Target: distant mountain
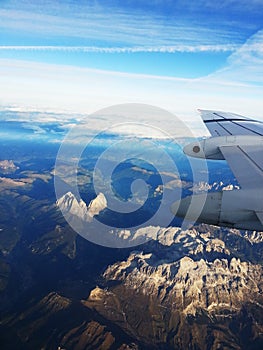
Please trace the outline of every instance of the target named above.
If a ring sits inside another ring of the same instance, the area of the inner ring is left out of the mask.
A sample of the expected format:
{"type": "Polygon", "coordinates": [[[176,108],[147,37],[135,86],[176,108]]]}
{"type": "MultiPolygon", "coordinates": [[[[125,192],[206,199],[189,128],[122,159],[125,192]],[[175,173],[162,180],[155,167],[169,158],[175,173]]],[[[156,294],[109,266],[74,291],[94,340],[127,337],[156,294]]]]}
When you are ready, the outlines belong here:
{"type": "MultiPolygon", "coordinates": [[[[143,245],[129,250],[123,249],[119,250],[96,246],[76,235],[65,222],[59,210],[45,200],[37,201],[27,196],[6,191],[0,202],[2,217],[1,295],[3,315],[0,330],[1,343],[5,349],[64,349],[128,349],[193,349],[207,350],[220,349],[262,349],[263,340],[262,291],[262,274],[263,238],[262,233],[243,232],[202,225],[184,231],[177,227],[164,228],[156,226],[145,227],[132,233],[128,230],[116,230],[115,234],[133,239],[147,236],[153,240],[143,245]]],[[[60,204],[65,212],[83,217],[91,211],[96,213],[105,205],[104,196],[99,196],[88,206],[69,192],[60,199],[60,204]]]]}
{"type": "MultiPolygon", "coordinates": [[[[99,178],[105,195],[101,194],[86,203],[74,194],[71,185],[73,177],[66,159],[60,171],[67,175],[64,183],[61,179],[63,191],[57,202],[54,187],[54,168],[59,145],[57,141],[65,132],[63,121],[63,129],[53,123],[46,126],[45,131],[53,130],[50,136],[54,143],[42,142],[46,134],[35,133],[35,129],[28,129],[28,137],[21,136],[24,128],[16,123],[7,127],[17,131],[17,139],[1,143],[2,154],[14,163],[3,161],[1,171],[0,212],[0,339],[1,349],[10,350],[44,349],[49,350],[67,349],[78,350],[94,349],[109,350],[160,350],[229,350],[263,350],[262,276],[263,256],[263,235],[259,232],[247,232],[204,225],[200,225],[184,231],[177,227],[177,221],[170,227],[162,227],[159,220],[138,229],[135,224],[157,210],[164,191],[174,191],[181,187],[183,196],[190,195],[193,190],[202,191],[234,190],[238,187],[230,171],[220,163],[207,181],[193,184],[189,169],[182,158],[183,154],[175,150],[174,157],[180,160],[182,175],[182,182],[176,174],[166,172],[162,174],[166,182],[162,183],[156,171],[142,162],[129,162],[117,168],[113,175],[113,189],[123,200],[129,200],[131,182],[140,177],[149,185],[149,200],[140,212],[122,218],[110,210],[108,193],[103,186],[104,177],[99,178]],[[85,223],[82,235],[75,232],[64,218],[71,218],[75,222],[85,223]],[[110,231],[106,224],[104,233],[99,223],[112,223],[110,231]],[[91,243],[99,239],[104,246],[91,243]],[[9,168],[7,177],[3,172],[5,167],[9,168]],[[107,240],[111,248],[105,247],[107,240]],[[30,141],[33,135],[37,141],[30,141]]],[[[91,152],[84,153],[78,177],[80,196],[88,199],[93,192],[92,175],[94,166],[103,149],[94,147],[91,152]]]]}
{"type": "Polygon", "coordinates": [[[6,173],[13,172],[20,168],[19,167],[15,165],[13,161],[11,160],[4,160],[0,161],[0,171],[6,173]]]}
{"type": "Polygon", "coordinates": [[[64,215],[72,215],[76,216],[84,221],[91,221],[94,215],[97,215],[103,210],[107,207],[107,201],[103,193],[99,193],[97,197],[90,202],[88,206],[86,204],[82,199],[78,200],[76,198],[71,192],[67,192],[67,193],[57,200],[56,204],[60,209],[64,215]]]}

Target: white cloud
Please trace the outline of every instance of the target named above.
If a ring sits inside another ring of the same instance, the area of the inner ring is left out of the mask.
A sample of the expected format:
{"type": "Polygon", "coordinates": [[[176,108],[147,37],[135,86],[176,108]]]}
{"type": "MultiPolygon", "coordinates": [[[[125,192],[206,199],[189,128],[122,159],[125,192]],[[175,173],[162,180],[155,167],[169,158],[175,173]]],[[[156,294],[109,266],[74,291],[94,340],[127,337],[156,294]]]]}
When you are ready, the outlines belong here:
{"type": "Polygon", "coordinates": [[[263,86],[263,30],[260,30],[246,41],[244,45],[238,49],[229,57],[227,66],[215,74],[214,73],[214,77],[218,76],[222,79],[227,80],[241,84],[257,84],[263,86]]]}
{"type": "Polygon", "coordinates": [[[120,10],[113,8],[104,8],[91,6],[83,7],[74,6],[75,11],[69,12],[63,12],[62,5],[59,12],[56,6],[52,12],[53,5],[49,10],[45,7],[41,13],[41,5],[38,10],[26,7],[24,8],[18,5],[18,9],[0,9],[0,28],[9,31],[17,31],[25,34],[23,40],[25,43],[26,38],[36,36],[38,43],[56,41],[56,45],[60,45],[63,42],[78,45],[79,41],[84,42],[94,42],[103,44],[108,43],[110,47],[128,46],[126,47],[141,46],[159,47],[164,46],[209,46],[213,47],[219,45],[239,45],[244,35],[241,27],[232,24],[229,30],[229,22],[222,23],[210,22],[209,18],[205,21],[197,21],[193,13],[192,22],[183,12],[175,16],[170,16],[154,15],[150,13],[139,13],[120,10]]]}
{"type": "Polygon", "coordinates": [[[228,52],[235,51],[240,45],[229,44],[219,45],[187,45],[177,44],[179,45],[161,46],[148,46],[120,47],[110,47],[88,46],[50,46],[39,45],[31,46],[29,45],[25,46],[13,45],[8,46],[4,45],[0,46],[0,51],[41,51],[64,52],[71,52],[94,53],[137,53],[141,52],[148,53],[156,52],[165,53],[174,53],[179,52],[183,53],[210,52],[228,52]]]}
{"type": "MultiPolygon", "coordinates": [[[[122,73],[88,69],[69,66],[63,66],[39,63],[0,59],[0,83],[3,88],[0,97],[0,105],[17,105],[43,110],[50,109],[59,111],[64,110],[71,111],[75,113],[91,113],[101,108],[120,103],[145,103],[159,106],[174,112],[185,120],[191,128],[195,128],[201,135],[205,130],[196,112],[196,108],[201,108],[230,111],[262,119],[262,79],[263,75],[262,32],[260,31],[248,40],[243,47],[237,50],[229,59],[227,66],[223,69],[209,76],[197,79],[180,79],[176,78],[122,73]]],[[[168,127],[173,122],[169,119],[159,121],[168,127]]]]}

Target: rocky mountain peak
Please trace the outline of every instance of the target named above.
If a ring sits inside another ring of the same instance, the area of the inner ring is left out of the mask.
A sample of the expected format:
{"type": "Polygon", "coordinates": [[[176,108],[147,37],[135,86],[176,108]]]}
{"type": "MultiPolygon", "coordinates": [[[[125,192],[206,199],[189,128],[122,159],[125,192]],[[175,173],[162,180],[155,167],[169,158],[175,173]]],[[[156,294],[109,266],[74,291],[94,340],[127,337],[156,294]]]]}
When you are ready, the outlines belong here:
{"type": "Polygon", "coordinates": [[[74,215],[84,221],[91,221],[94,215],[97,215],[103,210],[107,207],[107,201],[103,193],[99,193],[97,197],[90,202],[88,206],[86,204],[81,198],[78,201],[72,192],[68,192],[57,200],[56,204],[60,209],[64,215],[74,215]]]}

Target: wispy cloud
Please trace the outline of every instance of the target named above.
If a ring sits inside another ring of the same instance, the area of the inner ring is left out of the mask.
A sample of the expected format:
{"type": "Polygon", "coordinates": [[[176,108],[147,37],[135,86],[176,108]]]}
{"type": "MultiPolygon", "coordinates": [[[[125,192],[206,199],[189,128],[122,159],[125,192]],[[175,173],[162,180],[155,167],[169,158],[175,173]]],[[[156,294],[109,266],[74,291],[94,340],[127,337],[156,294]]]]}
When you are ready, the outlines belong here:
{"type": "MultiPolygon", "coordinates": [[[[194,2],[186,2],[181,0],[168,2],[177,4],[180,8],[173,7],[171,14],[154,14],[111,8],[107,9],[99,5],[82,8],[77,6],[59,11],[60,7],[51,2],[45,7],[37,5],[20,6],[18,1],[13,2],[13,7],[0,9],[0,28],[3,32],[14,33],[23,38],[23,47],[15,34],[8,42],[3,35],[0,50],[34,51],[119,53],[140,52],[223,52],[228,51],[232,53],[223,69],[206,77],[195,79],[184,79],[121,73],[75,67],[2,59],[0,66],[0,85],[5,87],[0,96],[0,104],[12,104],[43,109],[47,108],[87,113],[112,104],[131,102],[147,103],[157,105],[190,117],[190,124],[201,123],[195,112],[196,107],[228,110],[239,113],[257,116],[262,113],[263,40],[261,30],[247,41],[249,34],[258,25],[247,16],[237,0],[216,2],[201,0],[194,2]],[[211,15],[201,19],[197,17],[198,6],[211,7],[211,15]],[[231,20],[230,2],[243,16],[235,20],[231,20]],[[212,12],[214,3],[220,13],[220,5],[227,15],[221,20],[212,12]],[[189,13],[184,15],[186,8],[189,13]]],[[[245,11],[262,14],[259,10],[263,2],[255,0],[246,4],[245,11]]],[[[166,120],[167,126],[172,120],[166,120]]]]}
{"type": "Polygon", "coordinates": [[[222,45],[184,45],[162,46],[146,46],[124,47],[110,47],[88,46],[69,46],[33,45],[35,46],[28,45],[24,46],[18,45],[10,45],[8,46],[4,45],[0,46],[0,51],[40,51],[63,52],[71,52],[94,53],[136,53],[145,52],[149,53],[153,52],[168,53],[175,53],[179,52],[184,53],[211,52],[232,52],[236,50],[240,45],[228,44],[222,45]]]}
{"type": "Polygon", "coordinates": [[[245,83],[247,84],[263,86],[263,30],[259,30],[257,33],[252,36],[239,48],[228,58],[226,67],[211,75],[210,79],[218,77],[226,81],[230,81],[234,83],[245,83]]]}
{"type": "MultiPolygon", "coordinates": [[[[211,75],[197,79],[183,79],[137,74],[112,72],[78,67],[9,60],[0,60],[0,84],[5,87],[0,97],[0,104],[14,104],[22,106],[31,106],[37,109],[43,110],[47,108],[60,111],[65,110],[88,114],[101,108],[116,104],[129,102],[153,104],[161,106],[183,117],[184,121],[192,128],[196,129],[201,136],[205,131],[195,110],[199,107],[208,109],[227,110],[253,117],[260,117],[262,113],[262,71],[263,67],[262,42],[262,32],[259,32],[252,37],[239,49],[231,55],[225,68],[211,75]]],[[[171,125],[171,120],[160,119],[160,127],[171,125]]]]}
{"type": "MultiPolygon", "coordinates": [[[[168,47],[183,47],[187,50],[191,47],[203,47],[207,49],[217,47],[221,49],[224,47],[240,45],[246,36],[247,24],[245,29],[232,21],[214,21],[208,16],[205,21],[199,20],[194,13],[187,14],[182,6],[175,15],[159,14],[138,12],[108,7],[93,6],[79,7],[74,6],[73,11],[59,11],[50,4],[51,8],[47,11],[46,7],[41,9],[22,7],[18,5],[18,9],[0,8],[0,28],[6,32],[17,33],[23,36],[23,43],[29,44],[33,41],[38,45],[55,42],[55,46],[61,46],[61,43],[79,46],[80,41],[82,45],[96,42],[96,46],[119,48],[126,47],[131,48],[141,46],[145,46],[153,48],[168,47]]],[[[4,39],[7,45],[8,37],[4,39]]],[[[17,46],[19,42],[14,39],[17,46]]]]}

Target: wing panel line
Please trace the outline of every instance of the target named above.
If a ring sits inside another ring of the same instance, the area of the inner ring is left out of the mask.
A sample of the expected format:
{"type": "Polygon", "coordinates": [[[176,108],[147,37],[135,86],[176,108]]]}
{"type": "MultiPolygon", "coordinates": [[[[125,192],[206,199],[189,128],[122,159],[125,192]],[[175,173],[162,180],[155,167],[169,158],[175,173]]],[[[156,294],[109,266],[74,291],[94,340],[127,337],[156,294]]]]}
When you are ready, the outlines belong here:
{"type": "Polygon", "coordinates": [[[240,124],[233,122],[232,123],[240,127],[244,128],[244,129],[249,131],[260,136],[262,136],[262,133],[260,133],[249,128],[241,124],[240,124]]]}
{"type": "MultiPolygon", "coordinates": [[[[217,122],[225,122],[232,121],[230,122],[237,121],[247,121],[247,120],[236,118],[227,118],[229,119],[223,118],[225,119],[214,119],[204,120],[205,125],[206,123],[217,122]]],[[[255,120],[250,120],[253,121],[255,120]]]]}
{"type": "Polygon", "coordinates": [[[222,125],[220,124],[222,123],[217,123],[220,127],[224,129],[229,135],[233,135],[231,132],[222,125]]]}

